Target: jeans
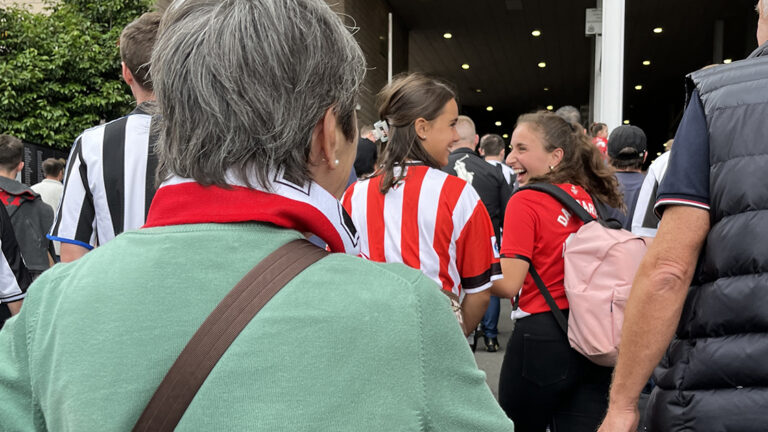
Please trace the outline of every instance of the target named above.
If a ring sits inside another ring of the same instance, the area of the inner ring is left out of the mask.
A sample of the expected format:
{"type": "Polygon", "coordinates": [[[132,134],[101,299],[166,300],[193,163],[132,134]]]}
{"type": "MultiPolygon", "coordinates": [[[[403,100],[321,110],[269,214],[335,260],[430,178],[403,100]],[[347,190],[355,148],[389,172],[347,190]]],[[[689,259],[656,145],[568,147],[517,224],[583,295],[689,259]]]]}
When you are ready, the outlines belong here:
{"type": "Polygon", "coordinates": [[[491,338],[496,338],[498,335],[498,323],[500,311],[500,301],[499,297],[491,296],[489,304],[481,322],[481,328],[485,336],[491,338]]]}
{"type": "Polygon", "coordinates": [[[565,335],[550,312],[536,314],[517,320],[505,354],[500,374],[499,391],[499,403],[515,425],[515,432],[544,432],[549,425],[552,432],[595,432],[606,411],[612,368],[598,366],[571,348],[565,335]]]}

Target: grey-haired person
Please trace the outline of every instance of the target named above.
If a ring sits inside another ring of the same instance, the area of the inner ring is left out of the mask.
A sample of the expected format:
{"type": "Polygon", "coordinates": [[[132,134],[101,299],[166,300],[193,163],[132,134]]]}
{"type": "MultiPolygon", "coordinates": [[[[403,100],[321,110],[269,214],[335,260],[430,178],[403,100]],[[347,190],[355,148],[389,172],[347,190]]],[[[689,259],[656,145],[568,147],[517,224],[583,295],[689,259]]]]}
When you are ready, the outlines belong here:
{"type": "Polygon", "coordinates": [[[130,430],[163,377],[193,333],[236,282],[267,255],[288,242],[316,233],[334,251],[290,281],[241,332],[209,375],[179,423],[178,430],[358,431],[363,430],[512,431],[512,426],[495,401],[461,333],[448,299],[419,270],[365,261],[357,257],[359,238],[339,204],[356,154],[356,95],[364,77],[365,59],[349,30],[322,0],[186,0],[173,3],[165,13],[152,59],[152,74],[163,123],[158,142],[160,184],[143,230],[126,232],[69,265],[52,268],[31,289],[20,314],[10,320],[0,334],[0,417],[4,430],[130,430]]]}

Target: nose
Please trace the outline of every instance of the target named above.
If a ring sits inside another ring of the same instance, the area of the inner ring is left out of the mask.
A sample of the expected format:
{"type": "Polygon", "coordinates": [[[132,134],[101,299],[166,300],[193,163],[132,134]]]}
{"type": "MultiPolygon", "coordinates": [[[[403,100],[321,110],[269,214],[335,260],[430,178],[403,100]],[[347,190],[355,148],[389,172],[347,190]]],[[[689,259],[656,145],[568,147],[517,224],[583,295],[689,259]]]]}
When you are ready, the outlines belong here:
{"type": "Polygon", "coordinates": [[[507,165],[511,165],[513,163],[514,157],[514,149],[512,149],[508,155],[505,160],[505,162],[507,165]]]}

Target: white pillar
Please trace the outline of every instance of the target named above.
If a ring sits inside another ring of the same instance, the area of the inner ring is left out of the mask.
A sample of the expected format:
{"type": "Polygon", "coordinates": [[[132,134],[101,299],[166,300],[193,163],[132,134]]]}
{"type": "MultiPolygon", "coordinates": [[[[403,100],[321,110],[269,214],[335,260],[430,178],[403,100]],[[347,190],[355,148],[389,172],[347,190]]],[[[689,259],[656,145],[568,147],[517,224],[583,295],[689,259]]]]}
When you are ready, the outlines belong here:
{"type": "MultiPolygon", "coordinates": [[[[596,33],[593,40],[594,47],[592,60],[593,64],[591,68],[592,74],[592,80],[590,88],[590,114],[589,123],[594,122],[603,121],[597,116],[602,114],[600,107],[600,98],[602,87],[602,72],[601,68],[602,60],[602,33],[596,33]]],[[[596,0],[596,9],[602,9],[603,0],[596,0]]]]}
{"type": "Polygon", "coordinates": [[[624,61],[625,17],[625,0],[604,0],[602,7],[602,48],[599,56],[601,76],[600,85],[595,85],[596,92],[600,91],[599,98],[596,94],[597,106],[595,112],[595,120],[606,123],[610,130],[622,124],[623,120],[624,61]]]}

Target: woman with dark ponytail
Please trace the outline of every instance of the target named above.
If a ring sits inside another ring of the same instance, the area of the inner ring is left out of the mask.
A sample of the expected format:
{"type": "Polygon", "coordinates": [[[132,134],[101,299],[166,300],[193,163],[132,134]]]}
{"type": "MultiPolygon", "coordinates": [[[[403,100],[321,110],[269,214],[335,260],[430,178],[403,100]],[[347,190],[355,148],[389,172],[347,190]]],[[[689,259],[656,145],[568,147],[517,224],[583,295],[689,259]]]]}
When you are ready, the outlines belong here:
{"type": "Polygon", "coordinates": [[[451,146],[458,138],[455,126],[459,114],[455,91],[443,81],[421,74],[400,75],[380,92],[379,127],[387,133],[382,140],[385,144],[377,169],[371,177],[350,186],[343,199],[343,204],[360,232],[361,252],[368,259],[381,262],[400,262],[420,270],[447,291],[459,296],[464,293],[463,306],[465,332],[474,330],[484,314],[490,299],[491,281],[501,277],[493,230],[489,216],[476,191],[463,180],[445,173],[439,169],[447,164],[451,146]]]}
{"type": "MultiPolygon", "coordinates": [[[[582,221],[568,212],[555,198],[535,190],[524,190],[513,195],[506,208],[505,229],[501,250],[501,264],[504,278],[494,284],[494,289],[500,297],[512,298],[519,294],[518,309],[513,312],[513,319],[517,320],[501,369],[499,388],[499,403],[514,423],[517,432],[544,432],[548,425],[552,431],[596,431],[605,412],[612,369],[598,366],[571,348],[566,334],[561,330],[543,296],[528,273],[530,265],[536,269],[559,308],[568,316],[568,303],[563,285],[564,275],[563,249],[567,240],[582,225],[582,221]]],[[[537,182],[555,184],[572,196],[593,216],[597,217],[597,201],[619,208],[624,204],[612,169],[604,163],[599,151],[581,131],[553,113],[540,112],[520,116],[511,139],[511,152],[506,161],[515,171],[521,186],[537,182]]]]}

